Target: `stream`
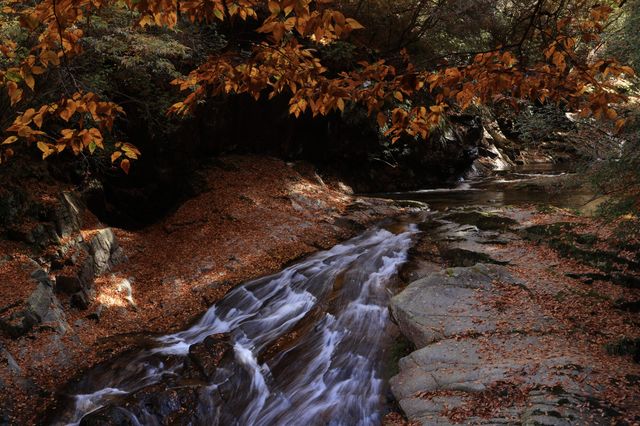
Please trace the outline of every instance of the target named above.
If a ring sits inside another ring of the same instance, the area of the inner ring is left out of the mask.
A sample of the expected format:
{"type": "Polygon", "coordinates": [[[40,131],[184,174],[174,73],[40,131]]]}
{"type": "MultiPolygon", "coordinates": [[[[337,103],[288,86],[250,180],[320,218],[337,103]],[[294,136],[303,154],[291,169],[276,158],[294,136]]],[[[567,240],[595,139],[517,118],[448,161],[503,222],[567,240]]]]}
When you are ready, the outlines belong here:
{"type": "Polygon", "coordinates": [[[575,171],[569,167],[559,167],[558,165],[542,163],[522,166],[512,169],[495,171],[489,175],[461,181],[451,185],[439,188],[432,188],[406,192],[380,193],[375,195],[383,198],[402,199],[408,199],[427,203],[432,211],[440,211],[458,207],[479,206],[499,207],[535,204],[550,205],[563,208],[581,208],[592,199],[593,193],[585,187],[571,188],[553,188],[553,183],[571,178],[575,171]],[[546,185],[552,183],[551,187],[546,185]]]}
{"type": "MultiPolygon", "coordinates": [[[[397,272],[405,261],[419,227],[407,219],[393,219],[331,249],[315,254],[273,275],[248,282],[235,288],[209,309],[199,321],[185,331],[151,338],[137,349],[91,370],[67,390],[68,394],[50,424],[87,425],[110,424],[138,425],[181,424],[208,425],[377,425],[389,410],[388,385],[392,346],[398,331],[389,319],[388,301],[398,288],[397,272]],[[194,363],[208,363],[196,357],[199,344],[209,350],[227,348],[209,372],[195,374],[194,363]]],[[[562,207],[579,205],[590,196],[576,191],[560,197],[529,183],[563,175],[552,169],[500,172],[489,178],[460,183],[453,187],[382,195],[391,198],[425,201],[435,210],[471,205],[496,206],[525,203],[552,203],[562,207]]]]}
{"type": "Polygon", "coordinates": [[[192,327],[181,332],[156,338],[149,347],[92,370],[78,383],[67,407],[53,424],[99,424],[95,414],[105,407],[116,411],[121,424],[143,425],[164,424],[162,405],[172,403],[171,396],[160,402],[160,409],[148,410],[148,400],[136,399],[136,392],[155,384],[164,383],[170,388],[197,390],[196,405],[188,415],[192,424],[257,425],[296,424],[368,425],[381,423],[386,401],[387,389],[384,365],[393,332],[387,307],[398,269],[407,259],[407,253],[417,228],[410,224],[395,224],[373,229],[329,250],[318,253],[274,275],[248,282],[236,288],[214,306],[192,327]],[[203,342],[207,336],[228,332],[233,355],[225,358],[207,383],[194,385],[181,378],[190,346],[203,342]],[[275,350],[269,350],[276,340],[289,336],[286,343],[275,350]]]}

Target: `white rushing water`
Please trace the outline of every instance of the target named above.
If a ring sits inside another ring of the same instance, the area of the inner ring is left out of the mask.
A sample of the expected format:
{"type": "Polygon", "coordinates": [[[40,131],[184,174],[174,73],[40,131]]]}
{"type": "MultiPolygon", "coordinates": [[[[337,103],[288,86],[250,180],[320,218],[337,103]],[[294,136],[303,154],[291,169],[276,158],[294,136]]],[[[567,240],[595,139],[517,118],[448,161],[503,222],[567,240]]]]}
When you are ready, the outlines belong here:
{"type": "MultiPolygon", "coordinates": [[[[395,233],[385,229],[374,229],[329,250],[318,253],[274,275],[258,279],[239,286],[207,311],[199,321],[187,330],[157,338],[154,347],[142,350],[84,377],[69,408],[56,420],[56,424],[79,424],[85,415],[107,405],[117,405],[121,398],[147,386],[179,377],[190,346],[213,334],[230,333],[233,347],[233,365],[220,370],[200,395],[198,411],[201,415],[190,420],[195,424],[282,425],[368,425],[381,423],[385,398],[385,382],[382,373],[384,344],[388,344],[390,325],[387,306],[390,295],[388,286],[407,256],[416,227],[406,224],[403,229],[395,233]],[[302,330],[291,343],[275,351],[261,364],[258,360],[275,341],[298,327],[302,330]],[[235,396],[223,402],[216,394],[223,386],[235,396]]],[[[154,413],[141,410],[126,411],[132,424],[160,424],[154,413]]]]}

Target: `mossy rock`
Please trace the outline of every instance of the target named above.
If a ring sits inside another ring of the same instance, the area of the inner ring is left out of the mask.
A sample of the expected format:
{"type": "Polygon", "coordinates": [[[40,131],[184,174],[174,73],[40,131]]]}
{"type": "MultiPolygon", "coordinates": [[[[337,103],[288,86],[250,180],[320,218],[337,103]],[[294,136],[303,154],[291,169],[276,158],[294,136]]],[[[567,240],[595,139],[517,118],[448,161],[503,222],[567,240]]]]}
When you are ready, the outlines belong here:
{"type": "Polygon", "coordinates": [[[594,234],[587,233],[585,234],[581,234],[576,236],[576,242],[580,244],[588,246],[592,246],[598,241],[598,237],[594,234]]]}
{"type": "Polygon", "coordinates": [[[414,200],[394,200],[393,203],[395,205],[402,208],[413,208],[423,210],[428,210],[429,208],[428,204],[426,203],[414,200]]]}
{"type": "Polygon", "coordinates": [[[389,364],[385,373],[385,376],[389,378],[398,374],[399,372],[399,363],[401,359],[407,356],[411,353],[416,349],[415,345],[405,336],[399,333],[395,340],[390,348],[389,359],[389,364]]]}
{"type": "Polygon", "coordinates": [[[479,263],[486,263],[502,265],[508,264],[508,262],[504,262],[498,261],[492,258],[487,254],[458,248],[447,248],[440,251],[442,257],[448,266],[453,267],[469,267],[479,263]]]}
{"type": "Polygon", "coordinates": [[[495,231],[499,230],[503,231],[507,230],[519,224],[516,220],[506,217],[485,212],[475,211],[466,211],[462,212],[458,212],[447,215],[442,219],[460,224],[475,226],[479,229],[487,231],[495,231]]]}
{"type": "MultiPolygon", "coordinates": [[[[520,232],[523,238],[533,241],[546,243],[562,256],[571,258],[596,268],[605,273],[607,279],[624,286],[632,288],[640,287],[640,278],[632,274],[616,274],[615,272],[622,266],[631,271],[640,271],[640,266],[638,262],[620,257],[617,252],[604,250],[596,250],[592,248],[598,240],[597,236],[593,234],[577,234],[573,231],[577,225],[572,223],[559,222],[551,224],[530,226],[520,232]]],[[[587,278],[591,281],[605,278],[599,275],[595,277],[573,277],[580,279],[587,278]]]]}
{"type": "Polygon", "coordinates": [[[551,237],[557,237],[569,234],[571,230],[575,228],[576,224],[567,222],[558,222],[556,223],[541,225],[535,225],[524,229],[520,232],[524,238],[535,241],[545,240],[551,237]]]}
{"type": "Polygon", "coordinates": [[[605,349],[608,354],[612,355],[623,356],[630,355],[633,357],[634,361],[640,363],[640,338],[631,339],[626,337],[616,341],[605,345],[605,349]]]}

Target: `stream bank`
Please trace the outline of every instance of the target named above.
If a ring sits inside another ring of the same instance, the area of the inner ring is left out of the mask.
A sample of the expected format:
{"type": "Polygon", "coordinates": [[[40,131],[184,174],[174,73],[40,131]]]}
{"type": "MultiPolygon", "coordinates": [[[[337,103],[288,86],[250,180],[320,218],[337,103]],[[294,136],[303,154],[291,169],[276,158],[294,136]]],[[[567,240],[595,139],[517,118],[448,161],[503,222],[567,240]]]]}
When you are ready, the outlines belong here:
{"type": "MultiPolygon", "coordinates": [[[[557,425],[609,424],[630,425],[640,422],[640,370],[638,346],[640,331],[638,304],[640,300],[640,260],[633,239],[623,240],[627,248],[611,246],[611,228],[573,212],[549,206],[499,206],[456,208],[430,214],[420,225],[422,231],[403,274],[408,286],[390,301],[391,315],[414,349],[399,360],[399,373],[391,379],[391,387],[401,409],[411,425],[490,424],[557,425]]],[[[386,424],[404,424],[397,415],[389,415],[386,424]]]]}
{"type": "MultiPolygon", "coordinates": [[[[231,156],[218,159],[202,172],[199,195],[189,200],[156,224],[139,230],[111,228],[99,222],[84,206],[72,188],[34,183],[30,210],[36,212],[18,227],[9,227],[0,242],[0,282],[3,298],[0,315],[3,330],[0,339],[0,424],[32,424],[42,411],[53,408],[56,391],[76,375],[139,344],[144,335],[184,329],[239,282],[278,271],[296,259],[330,247],[362,231],[372,222],[401,213],[405,209],[386,201],[353,196],[349,188],[337,181],[323,181],[309,165],[256,156],[231,156]],[[38,214],[46,208],[51,214],[38,214]]],[[[15,202],[11,208],[21,212],[22,206],[15,202]]]]}

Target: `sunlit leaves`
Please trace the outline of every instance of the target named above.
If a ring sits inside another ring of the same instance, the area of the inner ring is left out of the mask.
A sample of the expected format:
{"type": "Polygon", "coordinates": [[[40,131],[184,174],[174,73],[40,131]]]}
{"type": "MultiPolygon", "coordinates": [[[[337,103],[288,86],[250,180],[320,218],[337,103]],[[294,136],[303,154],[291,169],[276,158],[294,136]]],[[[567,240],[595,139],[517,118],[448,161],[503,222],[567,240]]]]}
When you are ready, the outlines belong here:
{"type": "MultiPolygon", "coordinates": [[[[7,40],[0,43],[0,50],[9,65],[0,72],[0,81],[15,112],[13,124],[6,130],[9,135],[1,145],[8,146],[20,141],[37,146],[44,158],[56,153],[70,152],[76,155],[101,151],[126,173],[141,153],[131,143],[113,143],[111,132],[115,119],[124,112],[117,104],[99,100],[95,94],[81,92],[71,77],[67,88],[59,101],[40,105],[33,101],[40,89],[40,82],[53,67],[65,66],[82,52],[83,25],[90,16],[105,7],[127,7],[136,25],[174,27],[180,18],[203,25],[226,20],[231,25],[250,20],[255,32],[250,53],[230,50],[207,60],[185,77],[174,82],[185,94],[185,98],[171,107],[169,114],[187,114],[208,97],[244,94],[256,99],[288,97],[289,113],[297,117],[307,114],[313,117],[343,112],[357,106],[362,106],[392,142],[404,137],[427,139],[431,131],[443,121],[449,111],[462,111],[474,105],[506,103],[515,108],[522,99],[558,103],[589,116],[611,120],[619,130],[624,122],[612,106],[625,98],[613,88],[614,79],[635,74],[633,70],[612,60],[588,60],[577,53],[580,45],[597,42],[612,9],[610,5],[597,5],[583,18],[565,18],[548,27],[533,28],[531,36],[546,41],[547,47],[541,47],[539,60],[520,62],[522,52],[501,47],[470,57],[465,65],[453,66],[444,64],[428,72],[417,70],[406,51],[400,51],[401,62],[364,61],[340,74],[329,74],[319,58],[318,49],[349,37],[351,33],[365,27],[324,0],[104,0],[43,0],[23,5],[18,12],[10,8],[3,13],[19,17],[22,26],[34,33],[35,46],[18,60],[15,41],[7,40]]],[[[6,161],[7,147],[0,161],[6,161]]]]}
{"type": "Polygon", "coordinates": [[[14,143],[18,140],[18,137],[16,136],[9,136],[11,137],[7,137],[2,143],[2,145],[6,145],[14,143]]]}
{"type": "MultiPolygon", "coordinates": [[[[34,143],[43,154],[43,159],[55,153],[61,153],[67,149],[75,155],[79,155],[84,152],[92,154],[98,149],[105,150],[103,131],[110,131],[117,116],[123,113],[122,108],[116,104],[111,102],[100,101],[95,93],[83,93],[77,92],[70,98],[64,98],[57,102],[43,105],[38,109],[30,108],[18,115],[7,131],[16,134],[7,138],[3,144],[14,143],[20,139],[24,139],[28,143],[34,143]],[[64,127],[54,133],[41,130],[47,120],[58,126],[62,123],[72,127],[64,127]]],[[[140,153],[132,144],[124,144],[123,153],[132,159],[137,159],[140,153]]]]}

